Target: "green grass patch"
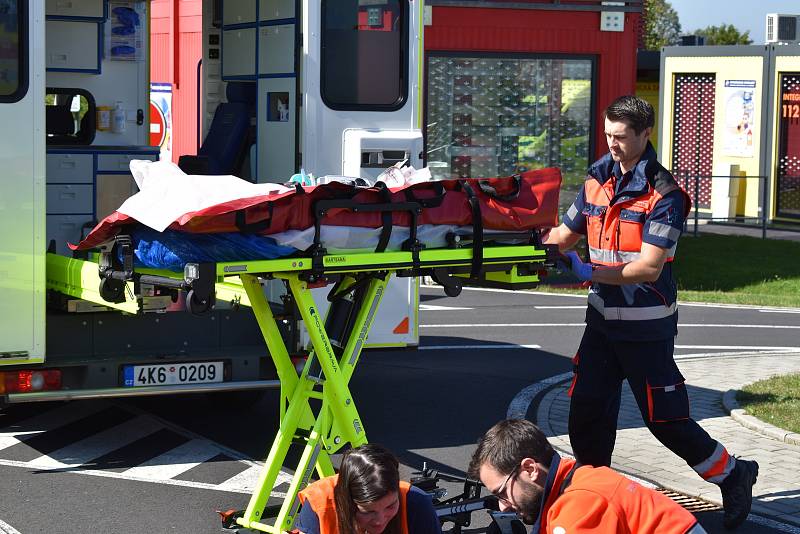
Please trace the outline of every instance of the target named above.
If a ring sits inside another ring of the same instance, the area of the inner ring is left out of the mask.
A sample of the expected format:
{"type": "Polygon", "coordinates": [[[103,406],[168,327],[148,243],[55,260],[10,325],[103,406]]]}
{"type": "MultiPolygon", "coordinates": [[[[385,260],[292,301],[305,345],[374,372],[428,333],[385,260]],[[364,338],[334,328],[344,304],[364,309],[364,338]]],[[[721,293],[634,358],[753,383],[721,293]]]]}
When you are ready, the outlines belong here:
{"type": "Polygon", "coordinates": [[[763,421],[788,431],[800,433],[800,374],[790,374],[766,379],[744,387],[737,395],[737,400],[740,406],[749,414],[763,421]]]}
{"type": "MultiPolygon", "coordinates": [[[[686,302],[701,302],[786,307],[800,307],[800,242],[737,236],[702,234],[697,237],[685,235],[679,240],[673,269],[678,289],[678,300],[686,302]]],[[[547,278],[538,290],[556,293],[586,293],[585,289],[567,289],[545,285],[552,282],[562,283],[568,281],[561,277],[556,277],[549,282],[547,278]]]]}
{"type": "Polygon", "coordinates": [[[679,300],[792,307],[800,307],[800,242],[754,238],[745,236],[726,236],[705,234],[695,237],[688,235],[681,238],[677,248],[674,272],[679,292],[679,300]]]}

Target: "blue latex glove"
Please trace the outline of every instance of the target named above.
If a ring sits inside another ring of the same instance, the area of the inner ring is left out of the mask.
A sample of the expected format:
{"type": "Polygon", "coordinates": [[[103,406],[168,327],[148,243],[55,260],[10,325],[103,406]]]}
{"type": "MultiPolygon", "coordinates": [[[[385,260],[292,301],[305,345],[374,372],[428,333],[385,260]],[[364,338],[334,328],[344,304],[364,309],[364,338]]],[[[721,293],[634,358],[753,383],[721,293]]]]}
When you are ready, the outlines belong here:
{"type": "Polygon", "coordinates": [[[569,251],[564,254],[570,259],[570,269],[577,278],[582,281],[590,281],[592,277],[592,265],[589,263],[584,263],[575,251],[569,251]]]}

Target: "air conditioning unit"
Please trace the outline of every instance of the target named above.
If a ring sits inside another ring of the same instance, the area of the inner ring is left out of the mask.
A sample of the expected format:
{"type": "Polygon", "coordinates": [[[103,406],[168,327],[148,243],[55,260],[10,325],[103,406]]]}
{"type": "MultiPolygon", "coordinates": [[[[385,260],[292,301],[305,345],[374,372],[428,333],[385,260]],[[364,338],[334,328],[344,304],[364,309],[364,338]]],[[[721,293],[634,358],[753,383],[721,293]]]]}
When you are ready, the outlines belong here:
{"type": "Polygon", "coordinates": [[[766,14],[766,44],[800,44],[800,15],[774,14],[766,14]]]}

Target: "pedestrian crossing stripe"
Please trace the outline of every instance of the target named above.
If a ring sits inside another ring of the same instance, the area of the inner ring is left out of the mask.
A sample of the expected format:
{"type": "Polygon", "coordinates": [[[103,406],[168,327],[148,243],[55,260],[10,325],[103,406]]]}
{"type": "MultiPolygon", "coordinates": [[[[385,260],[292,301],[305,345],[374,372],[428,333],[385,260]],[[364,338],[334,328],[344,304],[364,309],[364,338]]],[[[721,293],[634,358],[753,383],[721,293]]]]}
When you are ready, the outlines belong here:
{"type": "MultiPolygon", "coordinates": [[[[65,403],[51,409],[14,422],[0,433],[0,465],[45,471],[62,472],[235,493],[252,494],[261,474],[263,463],[147,413],[101,401],[65,403]],[[133,464],[131,458],[142,460],[133,464]]],[[[281,471],[271,498],[284,499],[293,476],[291,472],[281,471]]]]}

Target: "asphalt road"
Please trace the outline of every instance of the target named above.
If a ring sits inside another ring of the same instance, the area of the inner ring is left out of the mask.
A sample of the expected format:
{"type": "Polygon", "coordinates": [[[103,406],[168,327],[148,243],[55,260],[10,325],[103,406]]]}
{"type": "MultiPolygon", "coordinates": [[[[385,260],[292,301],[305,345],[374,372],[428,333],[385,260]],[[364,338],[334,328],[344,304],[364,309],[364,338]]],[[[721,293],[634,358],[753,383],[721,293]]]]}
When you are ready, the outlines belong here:
{"type": "MultiPolygon", "coordinates": [[[[118,401],[99,401],[15,406],[0,415],[0,531],[28,533],[122,532],[129,533],[175,532],[210,533],[220,531],[215,509],[244,508],[277,426],[277,393],[270,392],[256,404],[245,408],[230,405],[228,398],[195,396],[118,401]]],[[[511,402],[521,390],[542,379],[568,371],[583,328],[585,297],[466,290],[457,298],[446,298],[440,289],[423,288],[419,350],[371,350],[364,353],[350,385],[370,440],[390,446],[402,460],[405,477],[424,464],[458,474],[464,471],[479,434],[504,416],[511,402]]],[[[792,310],[681,305],[678,356],[761,351],[800,350],[800,312],[792,310]]],[[[740,532],[798,532],[751,520],[740,532]]],[[[709,532],[722,532],[718,511],[698,515],[709,532]]],[[[478,512],[473,527],[486,524],[486,518],[478,512]]]]}

